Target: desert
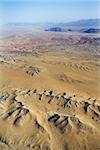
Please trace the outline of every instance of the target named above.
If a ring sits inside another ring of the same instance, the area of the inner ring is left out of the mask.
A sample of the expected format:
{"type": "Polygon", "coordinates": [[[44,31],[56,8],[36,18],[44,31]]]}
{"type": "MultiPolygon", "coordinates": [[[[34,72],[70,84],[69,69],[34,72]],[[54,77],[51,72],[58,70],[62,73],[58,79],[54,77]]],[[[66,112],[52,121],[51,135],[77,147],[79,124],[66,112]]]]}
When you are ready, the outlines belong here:
{"type": "Polygon", "coordinates": [[[4,28],[0,34],[0,150],[100,150],[100,141],[99,143],[100,135],[100,44],[99,33],[84,33],[76,30],[74,31],[70,30],[61,32],[62,30],[56,32],[48,30],[49,26],[45,28],[31,24],[22,25],[20,24],[9,24],[4,28]]]}

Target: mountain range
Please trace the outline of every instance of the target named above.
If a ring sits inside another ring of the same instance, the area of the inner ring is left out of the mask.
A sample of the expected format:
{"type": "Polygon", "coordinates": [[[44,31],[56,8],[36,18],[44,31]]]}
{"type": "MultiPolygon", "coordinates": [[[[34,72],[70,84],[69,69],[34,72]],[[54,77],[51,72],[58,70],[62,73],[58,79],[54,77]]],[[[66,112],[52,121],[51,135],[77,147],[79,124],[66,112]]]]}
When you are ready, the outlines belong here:
{"type": "Polygon", "coordinates": [[[77,31],[87,33],[100,33],[100,19],[83,19],[85,20],[81,20],[65,23],[60,23],[53,25],[50,27],[46,29],[46,31],[59,32],[75,31],[77,31]]]}

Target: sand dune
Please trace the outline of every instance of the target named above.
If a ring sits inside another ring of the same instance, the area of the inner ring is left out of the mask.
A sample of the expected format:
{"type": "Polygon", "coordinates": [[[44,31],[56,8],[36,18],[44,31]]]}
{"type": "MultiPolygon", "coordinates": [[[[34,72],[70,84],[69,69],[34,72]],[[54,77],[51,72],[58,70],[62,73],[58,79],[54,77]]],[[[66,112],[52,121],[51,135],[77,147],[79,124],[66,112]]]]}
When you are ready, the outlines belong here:
{"type": "Polygon", "coordinates": [[[19,149],[20,146],[23,149],[55,149],[53,150],[60,149],[76,149],[74,148],[83,149],[94,149],[99,148],[99,134],[98,130],[100,123],[100,104],[94,100],[88,101],[90,100],[85,100],[81,101],[76,98],[75,99],[75,95],[69,97],[65,92],[61,94],[55,92],[50,90],[50,91],[46,90],[38,93],[38,90],[25,90],[23,91],[19,89],[11,92],[1,92],[0,95],[0,149],[14,149],[19,149]],[[81,135],[81,140],[80,138],[81,135]],[[74,140],[75,137],[75,142],[74,140]]]}
{"type": "Polygon", "coordinates": [[[99,98],[99,85],[98,81],[100,80],[100,75],[99,66],[100,62],[97,60],[91,61],[93,60],[86,60],[85,57],[82,61],[80,57],[78,61],[77,58],[72,59],[74,58],[69,59],[70,57],[66,55],[61,57],[58,53],[55,58],[52,54],[44,54],[37,57],[33,56],[18,58],[16,58],[14,62],[13,59],[11,61],[9,57],[8,60],[2,60],[0,64],[0,68],[1,74],[0,78],[1,82],[1,86],[6,84],[6,81],[8,85],[13,87],[13,85],[14,85],[19,88],[23,87],[27,88],[48,89],[53,89],[59,91],[66,91],[70,93],[75,93],[79,95],[80,96],[99,98]],[[32,83],[34,84],[29,84],[32,83]]]}
{"type": "Polygon", "coordinates": [[[31,32],[27,33],[13,33],[13,36],[8,36],[0,40],[0,150],[100,150],[100,141],[99,143],[100,135],[100,91],[99,93],[100,85],[99,83],[100,79],[100,71],[99,46],[94,40],[91,44],[86,40],[88,37],[88,41],[94,39],[97,35],[90,35],[92,36],[76,33],[55,33],[41,32],[39,34],[31,32]],[[81,43],[80,40],[85,39],[85,43],[81,43]]]}

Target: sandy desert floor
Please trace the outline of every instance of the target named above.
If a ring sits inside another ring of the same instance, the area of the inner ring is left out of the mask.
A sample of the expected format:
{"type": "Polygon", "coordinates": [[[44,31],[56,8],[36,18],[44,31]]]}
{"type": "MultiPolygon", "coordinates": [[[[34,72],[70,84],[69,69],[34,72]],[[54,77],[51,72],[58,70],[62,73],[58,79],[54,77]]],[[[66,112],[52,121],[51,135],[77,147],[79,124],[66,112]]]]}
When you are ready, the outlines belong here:
{"type": "MultiPolygon", "coordinates": [[[[27,38],[24,42],[21,43],[21,36],[18,42],[18,37],[14,37],[14,42],[11,37],[5,38],[2,40],[5,42],[0,41],[0,108],[0,150],[58,150],[100,150],[100,141],[99,143],[100,135],[100,82],[100,60],[98,54],[96,57],[92,52],[87,50],[93,49],[98,50],[96,46],[87,44],[81,45],[77,44],[77,45],[68,45],[66,43],[62,43],[61,37],[68,35],[59,35],[61,42],[59,47],[58,42],[54,42],[54,38],[58,37],[58,35],[53,35],[53,43],[51,40],[51,36],[49,32],[45,37],[44,41],[42,43],[39,35],[39,40],[35,39],[35,49],[39,49],[33,52],[30,48],[27,52],[27,46],[26,41],[30,42],[29,45],[33,50],[32,44],[32,40],[27,38]],[[37,41],[45,45],[44,48],[40,45],[36,44],[37,41]],[[24,49],[26,51],[22,51],[23,44],[25,45],[24,49]],[[14,50],[19,48],[21,47],[21,50],[14,50]],[[52,49],[52,44],[55,51],[50,49],[52,49]],[[12,44],[17,43],[16,46],[12,44]]],[[[76,37],[74,37],[73,42],[75,42],[76,37]]]]}

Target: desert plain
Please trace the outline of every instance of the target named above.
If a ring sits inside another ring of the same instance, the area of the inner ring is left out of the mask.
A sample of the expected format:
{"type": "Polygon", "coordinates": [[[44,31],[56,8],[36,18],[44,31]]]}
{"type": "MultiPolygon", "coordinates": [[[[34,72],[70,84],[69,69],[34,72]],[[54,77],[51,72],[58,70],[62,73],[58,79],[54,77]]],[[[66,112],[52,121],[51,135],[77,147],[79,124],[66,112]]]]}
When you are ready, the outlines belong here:
{"type": "Polygon", "coordinates": [[[32,28],[24,27],[11,28],[7,27],[0,36],[0,150],[100,150],[100,55],[99,34],[93,34],[74,32],[57,32],[41,31],[41,29],[35,29],[35,32],[32,28]]]}

